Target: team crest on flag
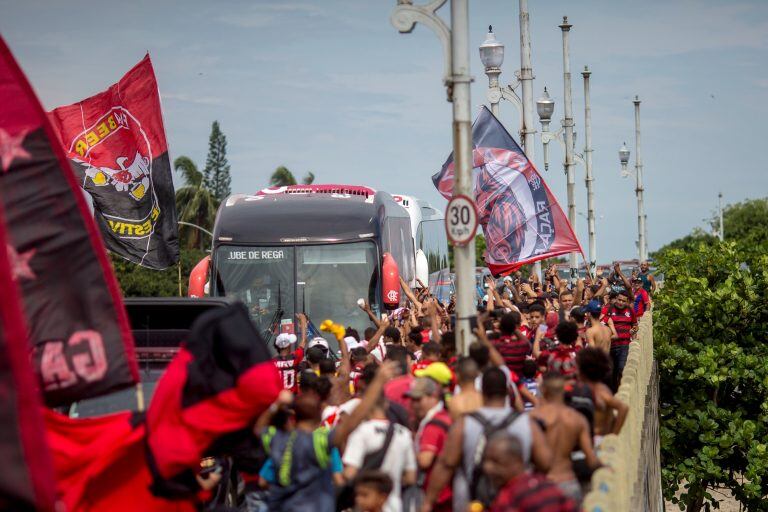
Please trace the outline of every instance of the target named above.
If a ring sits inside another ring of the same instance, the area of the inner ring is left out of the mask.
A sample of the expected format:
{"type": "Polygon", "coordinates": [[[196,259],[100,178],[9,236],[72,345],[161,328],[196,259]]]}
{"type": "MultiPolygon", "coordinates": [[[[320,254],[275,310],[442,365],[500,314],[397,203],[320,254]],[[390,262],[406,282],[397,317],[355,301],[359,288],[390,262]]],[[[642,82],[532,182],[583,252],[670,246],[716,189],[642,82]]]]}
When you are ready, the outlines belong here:
{"type": "Polygon", "coordinates": [[[178,236],[173,185],[156,81],[149,57],[148,55],[116,84],[105,91],[73,105],[57,108],[48,115],[58,131],[61,142],[81,181],[81,186],[93,197],[95,215],[109,250],[133,262],[150,268],[163,269],[178,261],[178,236]]]}
{"type": "MultiPolygon", "coordinates": [[[[581,248],[572,229],[554,196],[519,146],[487,108],[483,107],[473,126],[473,183],[479,222],[483,229],[487,246],[485,260],[492,273],[496,275],[509,273],[528,263],[572,252],[581,252],[581,248]]],[[[439,192],[446,198],[452,197],[454,178],[454,163],[452,154],[438,173],[432,179],[439,192]]]]}

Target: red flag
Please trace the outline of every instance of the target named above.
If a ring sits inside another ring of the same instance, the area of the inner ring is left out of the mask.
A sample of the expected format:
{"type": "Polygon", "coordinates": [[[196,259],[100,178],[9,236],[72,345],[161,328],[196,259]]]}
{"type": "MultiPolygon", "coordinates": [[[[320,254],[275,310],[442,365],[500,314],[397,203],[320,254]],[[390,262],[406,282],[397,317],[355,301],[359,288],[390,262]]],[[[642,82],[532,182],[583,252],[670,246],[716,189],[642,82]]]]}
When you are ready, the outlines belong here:
{"type": "Polygon", "coordinates": [[[135,263],[154,269],[164,269],[176,263],[179,257],[178,234],[174,191],[157,84],[150,58],[147,54],[138,64],[107,90],[72,105],[59,107],[49,113],[49,117],[84,189],[93,197],[95,218],[109,250],[135,263]]]}
{"type": "MultiPolygon", "coordinates": [[[[479,221],[485,234],[487,249],[484,259],[493,275],[507,274],[516,270],[525,264],[573,252],[583,252],[571,226],[555,198],[541,176],[512,137],[487,108],[483,107],[473,126],[473,183],[479,221]]],[[[454,162],[451,154],[439,173],[433,176],[433,182],[440,193],[447,198],[452,196],[454,177],[454,162]]]]}
{"type": "Polygon", "coordinates": [[[0,181],[0,207],[4,212],[7,243],[2,249],[11,261],[16,284],[20,287],[35,369],[40,375],[47,405],[59,405],[106,393],[139,382],[138,371],[133,348],[133,339],[118,287],[96,226],[73,173],[42,107],[4,42],[0,39],[0,181]]]}

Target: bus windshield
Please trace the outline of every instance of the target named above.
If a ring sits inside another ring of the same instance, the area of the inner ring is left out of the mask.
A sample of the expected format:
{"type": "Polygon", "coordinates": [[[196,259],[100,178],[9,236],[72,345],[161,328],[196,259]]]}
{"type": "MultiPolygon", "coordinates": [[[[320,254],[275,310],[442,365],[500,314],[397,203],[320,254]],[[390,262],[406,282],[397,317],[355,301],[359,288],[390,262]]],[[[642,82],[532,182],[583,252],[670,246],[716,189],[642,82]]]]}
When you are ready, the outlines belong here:
{"type": "MultiPolygon", "coordinates": [[[[378,274],[378,258],[375,244],[364,242],[319,245],[258,247],[220,246],[216,251],[216,294],[236,297],[245,303],[260,331],[267,337],[293,321],[296,313],[304,312],[316,328],[326,319],[357,329],[361,333],[370,324],[367,316],[357,305],[357,299],[364,298],[378,312],[376,293],[378,274]]],[[[331,341],[332,335],[321,333],[331,341]]]]}

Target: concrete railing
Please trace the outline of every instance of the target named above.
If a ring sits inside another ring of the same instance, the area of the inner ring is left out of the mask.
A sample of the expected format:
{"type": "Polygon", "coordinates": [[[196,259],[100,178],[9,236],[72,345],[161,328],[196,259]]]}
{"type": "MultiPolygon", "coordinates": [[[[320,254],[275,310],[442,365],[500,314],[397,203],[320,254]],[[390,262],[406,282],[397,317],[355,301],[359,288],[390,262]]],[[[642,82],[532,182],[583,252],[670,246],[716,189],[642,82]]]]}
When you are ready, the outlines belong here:
{"type": "Polygon", "coordinates": [[[663,510],[660,479],[658,412],[658,376],[653,355],[653,329],[652,312],[647,312],[640,321],[638,333],[630,345],[628,358],[623,374],[617,397],[629,406],[629,412],[620,434],[605,436],[597,454],[604,466],[593,473],[591,491],[584,499],[583,510],[589,512],[617,512],[638,511],[658,512],[663,510]]]}

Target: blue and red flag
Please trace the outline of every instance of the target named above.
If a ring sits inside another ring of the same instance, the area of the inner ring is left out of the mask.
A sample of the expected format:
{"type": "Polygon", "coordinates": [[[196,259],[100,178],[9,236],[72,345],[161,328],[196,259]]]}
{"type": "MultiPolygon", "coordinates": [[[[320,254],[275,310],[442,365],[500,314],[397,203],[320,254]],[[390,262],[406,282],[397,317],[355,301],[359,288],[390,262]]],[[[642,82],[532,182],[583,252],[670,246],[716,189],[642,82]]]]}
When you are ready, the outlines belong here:
{"type": "MultiPolygon", "coordinates": [[[[479,221],[486,239],[487,250],[484,256],[488,268],[494,275],[507,274],[516,270],[525,264],[573,252],[583,252],[574,232],[556,199],[538,172],[514,139],[486,107],[482,107],[481,111],[473,125],[473,186],[479,221]]],[[[431,177],[440,194],[449,199],[452,195],[454,182],[454,161],[451,153],[440,172],[431,177]]]]}

